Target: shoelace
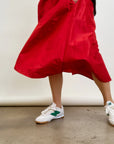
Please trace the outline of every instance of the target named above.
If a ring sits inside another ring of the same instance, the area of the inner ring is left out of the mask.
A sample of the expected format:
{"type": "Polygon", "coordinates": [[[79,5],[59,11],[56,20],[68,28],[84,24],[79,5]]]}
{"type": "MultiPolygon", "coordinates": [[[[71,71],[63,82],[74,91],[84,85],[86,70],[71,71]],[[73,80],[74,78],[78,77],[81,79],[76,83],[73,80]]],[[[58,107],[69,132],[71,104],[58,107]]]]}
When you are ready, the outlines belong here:
{"type": "Polygon", "coordinates": [[[45,114],[48,110],[55,110],[54,106],[51,104],[51,105],[46,108],[46,109],[41,112],[41,114],[45,114]]]}
{"type": "Polygon", "coordinates": [[[52,108],[52,103],[51,105],[46,108],[46,109],[41,112],[41,113],[46,112],[51,106],[52,108]]]}
{"type": "Polygon", "coordinates": [[[52,110],[53,111],[57,110],[56,109],[52,107],[50,107],[40,113],[43,115],[46,115],[48,111],[52,110]]]}

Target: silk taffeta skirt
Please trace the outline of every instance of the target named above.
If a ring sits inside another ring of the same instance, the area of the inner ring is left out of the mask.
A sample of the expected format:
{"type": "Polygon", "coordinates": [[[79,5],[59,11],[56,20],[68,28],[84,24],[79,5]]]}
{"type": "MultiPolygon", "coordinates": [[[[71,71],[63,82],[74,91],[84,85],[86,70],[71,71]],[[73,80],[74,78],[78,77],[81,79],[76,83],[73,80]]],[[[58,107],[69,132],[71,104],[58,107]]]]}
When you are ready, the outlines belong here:
{"type": "Polygon", "coordinates": [[[92,72],[93,72],[97,78],[101,81],[106,82],[111,81],[111,78],[105,64],[103,59],[99,51],[98,43],[96,38],[96,34],[95,32],[96,26],[93,13],[94,9],[93,4],[91,0],[78,0],[76,3],[72,0],[40,0],[38,3],[38,23],[23,47],[19,54],[15,64],[14,69],[18,72],[28,77],[33,78],[44,78],[44,77],[56,74],[63,72],[68,72],[72,73],[72,75],[76,74],[80,74],[89,78],[93,81],[92,72]]]}

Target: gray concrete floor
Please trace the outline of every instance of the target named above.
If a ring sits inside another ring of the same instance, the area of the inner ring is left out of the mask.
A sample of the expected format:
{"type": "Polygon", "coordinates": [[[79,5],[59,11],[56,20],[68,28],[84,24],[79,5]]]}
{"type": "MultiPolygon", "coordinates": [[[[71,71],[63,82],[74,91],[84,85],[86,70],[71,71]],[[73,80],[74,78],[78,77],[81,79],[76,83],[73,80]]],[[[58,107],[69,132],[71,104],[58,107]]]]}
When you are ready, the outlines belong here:
{"type": "Polygon", "coordinates": [[[41,110],[44,110],[46,107],[0,107],[0,144],[114,144],[114,127],[108,124],[108,122],[105,113],[104,107],[90,107],[84,106],[86,107],[78,106],[74,107],[70,107],[64,106],[64,109],[65,115],[63,119],[59,119],[51,121],[50,123],[44,124],[36,124],[34,121],[36,117],[40,114],[41,110]]]}

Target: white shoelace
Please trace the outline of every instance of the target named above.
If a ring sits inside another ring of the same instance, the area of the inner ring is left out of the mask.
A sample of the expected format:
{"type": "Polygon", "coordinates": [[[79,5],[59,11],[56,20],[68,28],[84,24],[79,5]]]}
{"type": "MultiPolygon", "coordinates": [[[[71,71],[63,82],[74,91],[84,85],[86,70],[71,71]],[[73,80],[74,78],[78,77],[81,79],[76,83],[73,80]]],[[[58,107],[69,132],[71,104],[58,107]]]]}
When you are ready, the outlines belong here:
{"type": "Polygon", "coordinates": [[[40,113],[44,115],[45,115],[45,114],[51,110],[51,111],[55,111],[56,110],[54,106],[53,108],[51,105],[49,106],[44,110],[40,113]]]}

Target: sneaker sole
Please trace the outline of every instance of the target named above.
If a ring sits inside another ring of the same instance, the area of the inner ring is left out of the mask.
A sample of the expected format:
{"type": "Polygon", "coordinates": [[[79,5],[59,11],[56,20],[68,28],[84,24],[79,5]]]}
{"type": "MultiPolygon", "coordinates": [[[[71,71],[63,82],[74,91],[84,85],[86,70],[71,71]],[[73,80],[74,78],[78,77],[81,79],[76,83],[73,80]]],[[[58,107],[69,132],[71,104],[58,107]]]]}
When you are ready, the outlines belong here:
{"type": "Polygon", "coordinates": [[[51,122],[53,120],[58,119],[64,118],[64,116],[61,117],[52,119],[52,120],[43,122],[37,121],[34,122],[37,124],[43,124],[51,122]]]}
{"type": "Polygon", "coordinates": [[[110,125],[114,127],[114,125],[109,122],[109,120],[107,120],[110,125]]]}

